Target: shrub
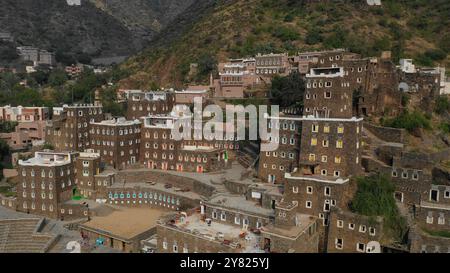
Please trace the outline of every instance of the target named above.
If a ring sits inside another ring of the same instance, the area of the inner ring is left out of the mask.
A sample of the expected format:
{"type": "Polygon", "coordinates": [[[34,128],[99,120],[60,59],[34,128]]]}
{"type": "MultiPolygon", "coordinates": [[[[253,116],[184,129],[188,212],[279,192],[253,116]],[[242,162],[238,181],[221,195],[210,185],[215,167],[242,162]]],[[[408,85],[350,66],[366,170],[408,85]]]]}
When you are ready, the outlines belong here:
{"type": "Polygon", "coordinates": [[[278,38],[284,42],[287,41],[293,41],[298,40],[300,36],[296,30],[294,29],[282,26],[279,27],[273,30],[272,35],[277,38],[278,38]]]}
{"type": "Polygon", "coordinates": [[[377,174],[367,177],[361,177],[357,178],[357,191],[350,205],[352,211],[362,215],[374,217],[377,216],[382,216],[384,220],[383,224],[387,235],[397,241],[402,241],[407,230],[406,220],[400,215],[394,198],[395,187],[391,180],[385,176],[377,174]]]}
{"type": "Polygon", "coordinates": [[[387,119],[387,120],[383,122],[383,126],[391,127],[396,128],[403,128],[409,131],[409,132],[413,132],[415,130],[420,128],[425,129],[431,129],[431,124],[429,120],[421,113],[417,111],[410,113],[406,111],[401,114],[397,117],[392,119],[387,119]]]}
{"type": "Polygon", "coordinates": [[[445,113],[450,111],[450,103],[447,97],[442,96],[437,98],[435,108],[435,112],[441,115],[445,113]]]}

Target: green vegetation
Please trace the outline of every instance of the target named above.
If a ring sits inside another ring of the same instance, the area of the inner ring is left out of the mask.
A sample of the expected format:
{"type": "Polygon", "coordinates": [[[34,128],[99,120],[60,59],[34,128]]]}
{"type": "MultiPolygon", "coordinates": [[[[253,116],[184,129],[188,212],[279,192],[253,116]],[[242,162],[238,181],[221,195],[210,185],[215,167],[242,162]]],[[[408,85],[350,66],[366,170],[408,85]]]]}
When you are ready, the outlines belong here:
{"type": "Polygon", "coordinates": [[[433,231],[425,229],[423,230],[428,234],[432,236],[448,238],[450,238],[450,232],[448,231],[443,230],[439,231],[433,231]]]}
{"type": "Polygon", "coordinates": [[[397,128],[404,128],[409,132],[413,132],[418,129],[426,129],[428,130],[432,128],[430,120],[424,115],[421,112],[415,111],[411,113],[405,111],[397,117],[383,121],[382,124],[383,126],[397,128]]]}
{"type": "MultiPolygon", "coordinates": [[[[449,63],[447,56],[450,51],[449,17],[447,13],[450,3],[446,0],[427,1],[423,0],[400,1],[386,0],[381,7],[368,7],[366,3],[359,1],[327,1],[327,3],[309,2],[297,0],[272,0],[250,1],[236,0],[238,1],[218,1],[214,9],[210,9],[191,28],[187,28],[183,35],[174,39],[168,39],[179,33],[176,26],[161,33],[156,44],[130,60],[122,66],[132,69],[133,74],[139,75],[143,72],[148,75],[149,82],[156,80],[161,85],[173,83],[185,84],[190,63],[196,62],[206,54],[210,54],[212,59],[216,58],[221,61],[230,58],[246,57],[260,53],[293,52],[334,48],[345,48],[365,56],[379,56],[382,51],[391,50],[394,62],[403,57],[423,59],[423,62],[435,64],[440,63],[444,65],[449,63]]],[[[204,72],[196,81],[207,82],[209,74],[204,72]]]]}
{"type": "Polygon", "coordinates": [[[15,130],[15,128],[18,124],[18,122],[12,121],[0,121],[0,132],[3,133],[7,133],[14,132],[15,130]]]}
{"type": "Polygon", "coordinates": [[[48,150],[54,150],[54,148],[52,144],[46,142],[43,146],[43,149],[48,150]]]}
{"type": "Polygon", "coordinates": [[[450,122],[443,122],[441,123],[440,123],[438,128],[443,132],[447,134],[450,134],[450,122]]]}
{"type": "MultiPolygon", "coordinates": [[[[101,89],[109,82],[116,82],[122,78],[126,77],[130,74],[116,66],[108,73],[97,75],[90,69],[86,69],[78,76],[76,80],[69,80],[64,70],[57,69],[50,71],[42,70],[29,74],[15,74],[7,72],[0,73],[0,104],[4,105],[9,104],[13,106],[43,106],[52,107],[63,104],[82,103],[94,103],[94,90],[101,89]],[[22,84],[26,81],[26,85],[22,84]]],[[[111,96],[111,92],[105,92],[106,94],[102,99],[105,105],[105,112],[111,111],[112,115],[118,115],[122,113],[122,109],[113,101],[115,94],[111,96]]]]}
{"type": "Polygon", "coordinates": [[[445,96],[441,96],[437,98],[435,108],[435,112],[438,114],[442,115],[442,114],[450,112],[450,103],[447,97],[445,96]]]}
{"type": "Polygon", "coordinates": [[[12,191],[12,187],[10,186],[0,186],[0,194],[1,194],[7,197],[11,197],[16,196],[16,193],[12,191]]]}
{"type": "Polygon", "coordinates": [[[271,103],[274,105],[278,105],[281,107],[297,107],[303,105],[303,97],[305,90],[305,84],[299,73],[291,73],[290,75],[283,77],[277,76],[272,80],[272,84],[270,89],[271,99],[271,103]]]}
{"type": "Polygon", "coordinates": [[[357,191],[350,205],[350,209],[354,212],[363,215],[372,217],[381,216],[384,220],[383,226],[387,236],[399,242],[402,242],[407,230],[406,220],[400,215],[394,199],[394,193],[395,187],[391,180],[385,176],[379,174],[366,177],[361,177],[357,178],[357,191]]]}

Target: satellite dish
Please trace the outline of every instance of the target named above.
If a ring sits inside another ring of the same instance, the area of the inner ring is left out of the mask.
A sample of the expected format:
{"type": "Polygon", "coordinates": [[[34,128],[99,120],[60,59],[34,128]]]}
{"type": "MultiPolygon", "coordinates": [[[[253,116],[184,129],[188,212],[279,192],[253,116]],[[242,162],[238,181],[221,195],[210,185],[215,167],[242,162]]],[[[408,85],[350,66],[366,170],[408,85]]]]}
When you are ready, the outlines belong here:
{"type": "Polygon", "coordinates": [[[79,243],[76,241],[71,241],[69,242],[68,242],[66,246],[66,250],[70,250],[70,253],[81,253],[81,247],[80,243],[79,243]]]}
{"type": "Polygon", "coordinates": [[[372,241],[368,243],[366,249],[366,253],[381,253],[381,247],[379,242],[375,241],[372,241]]]}

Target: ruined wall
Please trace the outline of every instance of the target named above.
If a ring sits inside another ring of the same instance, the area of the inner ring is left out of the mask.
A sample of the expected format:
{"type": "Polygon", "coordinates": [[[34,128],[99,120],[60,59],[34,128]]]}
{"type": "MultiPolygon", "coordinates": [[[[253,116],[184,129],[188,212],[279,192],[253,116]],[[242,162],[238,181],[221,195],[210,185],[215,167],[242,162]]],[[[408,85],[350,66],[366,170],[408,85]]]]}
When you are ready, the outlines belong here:
{"type": "Polygon", "coordinates": [[[391,142],[404,143],[405,141],[405,137],[406,131],[403,129],[394,128],[378,126],[366,122],[363,123],[365,129],[366,129],[380,139],[385,141],[387,142],[391,142]]]}

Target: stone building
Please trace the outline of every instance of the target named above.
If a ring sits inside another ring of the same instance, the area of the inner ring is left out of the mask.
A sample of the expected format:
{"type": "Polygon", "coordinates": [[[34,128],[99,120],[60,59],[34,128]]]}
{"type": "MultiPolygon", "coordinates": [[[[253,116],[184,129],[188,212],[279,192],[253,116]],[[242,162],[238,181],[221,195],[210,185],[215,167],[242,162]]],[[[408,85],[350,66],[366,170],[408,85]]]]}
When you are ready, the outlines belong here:
{"type": "Polygon", "coordinates": [[[73,196],[77,195],[76,188],[76,175],[74,163],[79,153],[66,152],[62,153],[48,152],[36,152],[34,157],[27,160],[19,160],[19,175],[20,181],[17,187],[17,209],[22,212],[31,213],[44,216],[55,219],[64,218],[64,219],[88,217],[88,208],[80,205],[72,205],[70,202],[73,196]]]}
{"type": "Polygon", "coordinates": [[[110,120],[105,120],[98,122],[90,122],[90,139],[91,143],[90,148],[100,154],[102,161],[115,168],[122,169],[135,164],[139,161],[141,141],[141,122],[138,120],[129,121],[124,118],[118,118],[110,120]]]}
{"type": "Polygon", "coordinates": [[[90,122],[99,122],[103,120],[104,116],[102,110],[102,106],[96,106],[88,104],[81,104],[83,105],[78,105],[58,107],[53,108],[53,119],[47,122],[46,131],[46,142],[50,143],[56,151],[83,151],[91,147],[90,136],[90,122]]]}
{"type": "Polygon", "coordinates": [[[202,173],[220,169],[227,166],[228,160],[226,151],[222,148],[217,148],[211,145],[205,145],[201,140],[195,143],[189,143],[189,140],[185,141],[175,140],[172,134],[172,130],[177,122],[184,125],[183,134],[192,131],[190,125],[191,117],[181,117],[173,113],[171,115],[146,117],[142,119],[141,163],[145,166],[152,169],[185,171],[202,173]]]}
{"type": "Polygon", "coordinates": [[[16,150],[25,149],[31,146],[40,145],[45,141],[45,137],[46,121],[35,121],[31,122],[21,122],[16,126],[14,131],[10,133],[0,133],[0,138],[7,142],[11,149],[16,150]]]}
{"type": "Polygon", "coordinates": [[[5,121],[15,121],[20,123],[25,122],[44,121],[49,119],[50,115],[49,108],[47,107],[24,107],[22,106],[12,107],[9,105],[5,105],[7,106],[0,107],[0,120],[5,121]]]}
{"type": "Polygon", "coordinates": [[[205,215],[196,210],[190,210],[192,211],[182,212],[162,218],[157,225],[157,232],[158,236],[157,247],[157,253],[257,253],[262,251],[259,245],[259,236],[252,232],[247,232],[238,227],[217,221],[206,220],[205,215]]]}
{"type": "Polygon", "coordinates": [[[256,74],[269,81],[270,83],[270,78],[276,75],[286,75],[289,73],[289,69],[288,54],[283,53],[281,54],[259,54],[255,56],[256,70],[256,74]]]}
{"type": "Polygon", "coordinates": [[[317,253],[319,250],[319,237],[317,217],[305,214],[301,214],[296,212],[297,203],[289,203],[282,201],[277,204],[275,210],[275,222],[261,228],[260,244],[262,248],[266,253],[270,252],[287,253],[317,253]]]}
{"type": "Polygon", "coordinates": [[[94,153],[92,149],[91,151],[83,152],[79,154],[74,163],[75,165],[74,167],[76,171],[75,182],[78,186],[77,187],[80,192],[80,194],[86,198],[94,199],[98,190],[97,191],[97,186],[95,176],[99,174],[103,171],[103,165],[101,164],[100,155],[99,153],[94,153]]]}
{"type": "Polygon", "coordinates": [[[214,97],[223,98],[244,98],[246,89],[247,91],[257,86],[262,83],[260,76],[256,75],[256,61],[253,57],[249,59],[233,59],[226,63],[219,63],[219,79],[215,80],[213,84],[214,88],[214,97]]]}
{"type": "Polygon", "coordinates": [[[382,217],[374,217],[372,220],[370,217],[358,215],[353,213],[336,208],[332,210],[330,217],[330,221],[328,229],[328,235],[327,253],[381,253],[381,242],[383,222],[382,217]]]}
{"type": "Polygon", "coordinates": [[[163,114],[171,112],[173,107],[175,103],[175,92],[170,90],[166,91],[152,91],[146,92],[139,90],[129,90],[124,93],[127,103],[127,107],[126,118],[129,120],[133,120],[138,119],[145,116],[157,114],[163,114]]]}
{"type": "MultiPolygon", "coordinates": [[[[279,135],[278,139],[274,139],[279,145],[277,150],[273,151],[261,151],[258,172],[258,176],[264,181],[269,182],[267,183],[281,184],[285,181],[284,177],[286,172],[292,172],[298,166],[301,123],[297,116],[280,116],[279,119],[268,118],[268,126],[270,130],[272,126],[279,129],[279,135]]],[[[264,141],[268,142],[269,140],[264,141]]]]}

